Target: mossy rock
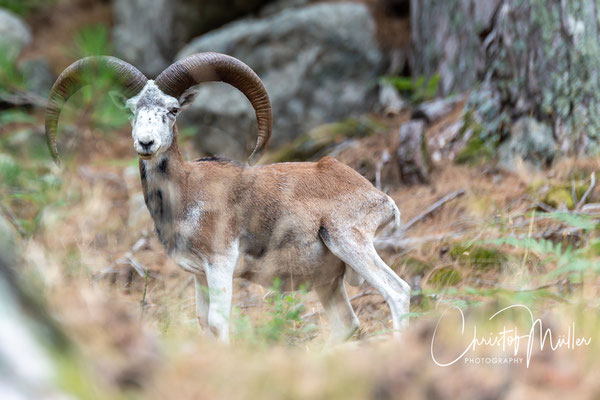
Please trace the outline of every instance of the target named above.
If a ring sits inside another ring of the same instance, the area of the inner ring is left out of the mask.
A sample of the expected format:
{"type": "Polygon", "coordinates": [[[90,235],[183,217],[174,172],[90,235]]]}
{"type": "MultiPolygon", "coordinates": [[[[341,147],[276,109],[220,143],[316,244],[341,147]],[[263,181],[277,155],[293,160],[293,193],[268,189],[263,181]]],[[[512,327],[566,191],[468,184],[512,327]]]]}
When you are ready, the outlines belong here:
{"type": "Polygon", "coordinates": [[[474,245],[473,244],[469,245],[459,244],[450,250],[449,254],[452,259],[459,262],[462,265],[476,268],[485,271],[499,268],[508,261],[508,256],[504,253],[496,248],[474,245]]]}
{"type": "Polygon", "coordinates": [[[469,140],[463,149],[459,153],[455,159],[456,163],[460,164],[479,165],[494,158],[494,148],[481,139],[479,136],[474,134],[469,140]]]}
{"type": "Polygon", "coordinates": [[[381,123],[370,118],[349,118],[342,121],[318,126],[307,133],[299,137],[290,144],[285,146],[275,153],[270,157],[273,162],[303,161],[312,159],[319,154],[323,154],[325,150],[334,146],[342,142],[347,139],[365,137],[379,132],[383,132],[389,128],[381,123]]]}
{"type": "Polygon", "coordinates": [[[455,159],[456,163],[460,164],[479,165],[494,158],[496,148],[499,145],[492,140],[485,140],[483,139],[485,132],[483,125],[476,121],[475,117],[471,111],[465,113],[463,119],[464,123],[459,133],[460,140],[468,131],[472,131],[472,133],[464,148],[459,152],[455,159]]]}
{"type": "Polygon", "coordinates": [[[433,272],[428,281],[432,286],[439,289],[444,287],[455,286],[462,281],[462,276],[459,271],[454,268],[450,266],[446,266],[439,269],[433,272]]]}

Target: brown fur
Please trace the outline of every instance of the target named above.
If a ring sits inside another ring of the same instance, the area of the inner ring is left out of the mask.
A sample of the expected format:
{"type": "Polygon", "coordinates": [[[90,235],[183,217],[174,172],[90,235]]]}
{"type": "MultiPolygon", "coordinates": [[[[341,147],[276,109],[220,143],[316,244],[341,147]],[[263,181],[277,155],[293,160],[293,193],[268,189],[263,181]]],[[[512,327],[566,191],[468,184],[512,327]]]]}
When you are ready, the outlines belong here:
{"type": "Polygon", "coordinates": [[[225,254],[234,243],[239,240],[241,262],[237,267],[235,275],[269,287],[277,276],[285,289],[296,289],[302,284],[326,284],[344,275],[344,265],[328,249],[321,238],[324,229],[342,229],[337,224],[357,224],[357,214],[363,219],[374,219],[363,223],[372,224],[374,228],[390,220],[392,213],[388,197],[374,188],[372,184],[351,168],[330,157],[325,157],[317,162],[285,163],[251,167],[232,161],[213,159],[184,162],[179,151],[175,134],[173,144],[160,161],[154,162],[154,168],[145,166],[144,161],[139,160],[145,198],[156,225],[158,236],[169,254],[189,251],[201,262],[211,263],[216,255],[225,254]],[[193,232],[184,237],[179,226],[187,218],[186,214],[198,202],[202,202],[202,216],[194,222],[193,232]],[[158,206],[151,201],[158,186],[162,188],[162,211],[151,209],[158,206]],[[173,220],[165,220],[169,214],[173,220]],[[169,190],[177,192],[175,197],[169,190]]]}

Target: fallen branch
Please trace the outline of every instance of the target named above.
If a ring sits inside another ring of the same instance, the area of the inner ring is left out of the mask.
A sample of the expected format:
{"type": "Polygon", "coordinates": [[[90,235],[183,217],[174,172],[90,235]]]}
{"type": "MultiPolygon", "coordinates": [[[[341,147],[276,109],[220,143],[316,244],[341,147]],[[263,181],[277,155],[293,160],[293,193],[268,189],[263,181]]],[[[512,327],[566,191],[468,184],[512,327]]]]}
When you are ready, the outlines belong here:
{"type": "Polygon", "coordinates": [[[46,108],[48,104],[47,99],[40,96],[36,94],[28,92],[12,93],[0,92],[0,101],[16,106],[34,105],[40,108],[46,108]]]}
{"type": "Polygon", "coordinates": [[[445,204],[450,201],[454,199],[462,196],[466,193],[465,189],[461,189],[445,196],[441,199],[429,207],[423,212],[409,221],[409,222],[402,227],[403,234],[410,229],[416,224],[430,215],[445,204]]]}
{"type": "Polygon", "coordinates": [[[135,259],[134,254],[149,244],[147,233],[144,233],[142,237],[132,246],[128,252],[118,259],[110,266],[99,272],[97,275],[101,277],[109,274],[113,274],[118,272],[118,268],[115,267],[118,265],[128,265],[132,267],[137,273],[140,277],[145,279],[148,268],[146,267],[135,259]]]}
{"type": "Polygon", "coordinates": [[[462,237],[466,232],[451,232],[449,233],[445,233],[421,237],[413,237],[400,239],[401,235],[395,235],[386,237],[376,238],[374,242],[375,248],[378,250],[394,249],[392,250],[405,249],[411,247],[418,247],[426,243],[434,241],[439,241],[449,239],[454,239],[462,237]]]}

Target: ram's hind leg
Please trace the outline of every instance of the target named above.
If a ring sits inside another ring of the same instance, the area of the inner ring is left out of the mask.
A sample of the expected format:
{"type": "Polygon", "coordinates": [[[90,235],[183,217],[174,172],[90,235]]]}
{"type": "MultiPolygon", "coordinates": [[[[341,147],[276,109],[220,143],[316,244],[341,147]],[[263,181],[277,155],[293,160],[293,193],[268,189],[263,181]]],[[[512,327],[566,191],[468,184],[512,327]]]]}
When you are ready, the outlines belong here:
{"type": "Polygon", "coordinates": [[[352,308],[345,289],[343,276],[340,276],[330,283],[326,285],[319,286],[314,288],[325,310],[331,327],[331,331],[329,339],[329,343],[336,343],[345,341],[353,335],[359,328],[359,321],[352,308]]]}
{"type": "Polygon", "coordinates": [[[410,286],[391,270],[381,259],[375,250],[372,243],[372,237],[363,233],[359,230],[354,228],[339,230],[322,227],[320,233],[321,237],[331,252],[337,256],[362,277],[381,294],[389,305],[392,316],[393,329],[397,332],[407,327],[408,321],[405,314],[409,313],[410,293],[410,286]]]}

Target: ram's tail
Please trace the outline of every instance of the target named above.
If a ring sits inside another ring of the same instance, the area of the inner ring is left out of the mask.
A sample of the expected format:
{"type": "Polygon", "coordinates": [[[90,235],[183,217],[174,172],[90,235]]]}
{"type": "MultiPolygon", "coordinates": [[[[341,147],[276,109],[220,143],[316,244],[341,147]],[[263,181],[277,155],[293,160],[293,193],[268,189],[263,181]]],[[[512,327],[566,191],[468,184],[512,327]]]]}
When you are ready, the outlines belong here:
{"type": "Polygon", "coordinates": [[[388,196],[388,202],[390,209],[390,213],[387,219],[383,221],[383,223],[379,226],[377,230],[377,234],[382,233],[380,232],[385,228],[389,226],[389,228],[385,231],[389,232],[389,231],[393,232],[401,229],[401,214],[393,199],[388,196]],[[388,226],[392,224],[394,225],[388,226]]]}

